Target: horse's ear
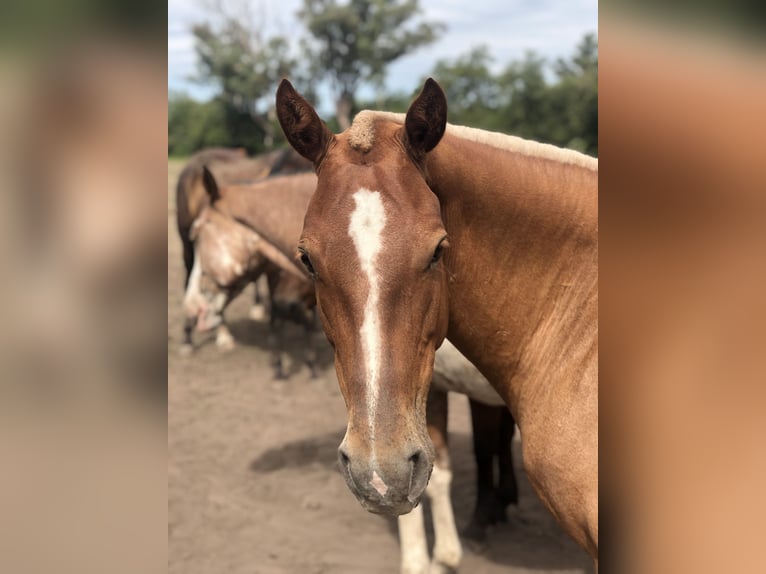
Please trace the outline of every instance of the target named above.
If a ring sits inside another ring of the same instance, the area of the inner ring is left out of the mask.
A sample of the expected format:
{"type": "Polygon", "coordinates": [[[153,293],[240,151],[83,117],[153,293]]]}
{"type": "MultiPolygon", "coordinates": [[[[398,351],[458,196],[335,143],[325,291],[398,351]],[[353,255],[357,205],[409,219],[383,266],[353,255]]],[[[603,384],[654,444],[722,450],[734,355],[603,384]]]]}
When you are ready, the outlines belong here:
{"type": "Polygon", "coordinates": [[[211,204],[219,200],[221,196],[219,188],[214,176],[206,164],[203,166],[202,177],[203,185],[210,198],[211,204]]]}
{"type": "Polygon", "coordinates": [[[283,131],[289,143],[299,154],[314,163],[315,168],[323,157],[327,147],[333,136],[319,117],[314,109],[293,87],[287,79],[282,79],[277,91],[276,100],[276,109],[278,118],[283,131]]]}
{"type": "Polygon", "coordinates": [[[428,78],[421,92],[409,108],[406,115],[405,126],[407,140],[411,148],[417,152],[426,153],[433,149],[440,141],[446,128],[447,114],[447,102],[445,94],[439,85],[432,78],[428,78]]]}

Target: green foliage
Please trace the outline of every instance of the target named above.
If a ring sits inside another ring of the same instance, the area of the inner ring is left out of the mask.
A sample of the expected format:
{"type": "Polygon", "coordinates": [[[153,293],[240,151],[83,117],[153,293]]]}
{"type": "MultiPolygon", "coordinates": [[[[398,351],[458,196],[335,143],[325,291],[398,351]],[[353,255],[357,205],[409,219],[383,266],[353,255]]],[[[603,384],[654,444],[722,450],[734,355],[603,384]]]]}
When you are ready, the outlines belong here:
{"type": "Polygon", "coordinates": [[[490,68],[492,59],[487,48],[481,45],[453,61],[438,61],[432,74],[446,91],[449,104],[450,122],[509,133],[522,137],[578,150],[593,155],[598,153],[598,68],[597,39],[592,33],[583,38],[570,59],[559,59],[552,67],[553,81],[546,77],[547,61],[533,52],[527,52],[522,60],[509,63],[498,75],[493,74],[490,68]]]}
{"type": "Polygon", "coordinates": [[[225,110],[220,100],[213,100],[203,103],[198,102],[184,94],[171,94],[168,103],[168,156],[186,156],[203,147],[222,146],[230,145],[231,138],[226,128],[225,117],[225,110]]]}
{"type": "Polygon", "coordinates": [[[492,129],[497,121],[487,111],[497,107],[500,93],[498,84],[490,69],[492,58],[486,45],[472,48],[466,55],[459,57],[453,62],[443,60],[437,61],[432,76],[437,79],[446,93],[450,111],[450,119],[452,123],[487,129],[492,129]]]}
{"type": "MultiPolygon", "coordinates": [[[[289,55],[289,44],[287,39],[277,36],[265,39],[247,12],[237,13],[220,13],[215,26],[210,23],[197,24],[192,28],[198,60],[197,81],[218,87],[217,99],[224,108],[223,118],[226,130],[237,143],[254,152],[273,147],[282,134],[273,120],[274,94],[281,78],[290,75],[300,88],[311,88],[311,84],[300,72],[300,67],[297,61],[289,55]]],[[[311,97],[311,89],[304,91],[311,97]]]]}
{"type": "Polygon", "coordinates": [[[314,76],[329,79],[335,94],[338,120],[341,126],[347,125],[354,103],[356,91],[365,82],[382,88],[387,66],[397,59],[436,39],[443,28],[439,24],[413,20],[419,12],[418,0],[350,0],[343,2],[336,0],[304,0],[303,8],[298,14],[313,37],[313,42],[304,42],[304,52],[312,55],[311,65],[314,76]]]}
{"type": "MultiPolygon", "coordinates": [[[[439,25],[417,22],[418,0],[305,0],[300,16],[313,36],[311,70],[304,70],[290,54],[288,40],[280,37],[263,40],[259,31],[244,18],[224,15],[217,26],[203,24],[193,27],[199,61],[198,80],[218,86],[218,95],[210,101],[201,103],[178,93],[169,97],[169,155],[186,155],[207,146],[244,147],[254,154],[283,143],[273,112],[275,87],[282,76],[289,76],[299,90],[314,102],[317,98],[314,89],[319,78],[329,80],[335,90],[336,116],[327,122],[334,131],[344,130],[355,107],[355,92],[362,83],[378,86],[376,102],[364,102],[364,107],[404,112],[419,88],[410,94],[391,94],[382,90],[387,64],[433,40],[441,29],[439,25]]],[[[539,141],[576,149],[592,155],[598,155],[598,46],[595,34],[587,34],[569,57],[550,62],[530,51],[520,60],[507,63],[497,71],[489,47],[477,46],[455,60],[438,60],[431,74],[445,90],[449,104],[449,118],[452,123],[504,132],[539,141]]]]}

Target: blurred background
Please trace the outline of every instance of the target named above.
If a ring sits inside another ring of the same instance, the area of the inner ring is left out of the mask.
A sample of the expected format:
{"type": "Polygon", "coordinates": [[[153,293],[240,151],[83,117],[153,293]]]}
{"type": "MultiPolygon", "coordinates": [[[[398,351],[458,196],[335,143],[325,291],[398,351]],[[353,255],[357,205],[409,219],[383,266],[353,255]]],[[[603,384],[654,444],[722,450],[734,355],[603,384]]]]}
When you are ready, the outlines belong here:
{"type": "Polygon", "coordinates": [[[345,129],[359,109],[381,109],[404,112],[427,76],[434,76],[448,93],[450,122],[515,134],[597,155],[598,75],[597,3],[593,0],[535,2],[391,1],[292,0],[287,2],[230,0],[187,2],[171,0],[168,13],[169,113],[168,155],[180,157],[205,146],[244,147],[254,154],[285,143],[274,114],[274,94],[280,78],[287,77],[312,101],[333,130],[345,129]]]}
{"type": "MultiPolygon", "coordinates": [[[[322,118],[336,133],[346,128],[361,108],[405,112],[427,77],[433,76],[447,92],[450,122],[518,135],[598,155],[598,61],[596,2],[452,2],[421,0],[316,0],[260,1],[224,0],[203,2],[170,2],[168,16],[168,241],[168,487],[169,571],[181,573],[270,571],[280,572],[387,573],[399,571],[400,551],[396,520],[366,513],[348,491],[337,468],[337,449],[346,427],[346,411],[334,369],[332,349],[320,333],[316,379],[302,363],[305,341],[302,329],[287,330],[288,381],[274,380],[268,322],[249,317],[252,290],[249,286],[225,312],[233,342],[225,352],[217,345],[218,335],[194,332],[192,349],[182,343],[183,267],[174,216],[192,211],[192,191],[178,194],[176,185],[199,159],[198,151],[213,148],[243,148],[259,166],[272,150],[287,147],[274,113],[276,85],[286,76],[315,104],[322,118]]],[[[485,545],[471,549],[467,539],[460,571],[481,574],[593,571],[587,555],[568,539],[535,497],[521,467],[519,440],[513,446],[521,496],[508,523],[493,528],[485,545]]],[[[450,460],[454,475],[451,492],[457,526],[462,531],[470,521],[477,495],[469,403],[465,396],[454,394],[449,399],[450,460]]],[[[208,160],[212,171],[224,185],[226,169],[208,160]]],[[[434,545],[428,502],[424,501],[429,540],[434,545]]]]}
{"type": "Polygon", "coordinates": [[[167,431],[168,293],[182,286],[169,284],[164,250],[175,230],[166,226],[168,154],[181,158],[206,145],[242,145],[253,153],[281,144],[269,111],[274,89],[255,84],[252,68],[274,81],[286,70],[268,70],[286,57],[296,86],[314,97],[322,115],[335,127],[359,107],[403,107],[424,76],[434,74],[449,91],[451,121],[501,130],[576,148],[600,156],[602,364],[601,369],[602,480],[613,570],[644,572],[764,572],[762,516],[766,513],[764,342],[766,141],[763,2],[600,2],[597,37],[593,4],[508,2],[481,13],[477,2],[420,2],[421,12],[394,27],[393,41],[362,68],[336,79],[320,66],[340,12],[323,20],[301,3],[252,3],[250,17],[237,6],[182,3],[24,0],[4,2],[0,26],[0,317],[0,572],[158,572],[167,570],[167,431]],[[589,111],[594,58],[598,57],[600,138],[593,140],[591,127],[570,127],[594,118],[559,110],[562,101],[589,111]],[[237,29],[260,32],[237,44],[237,29]],[[557,25],[545,26],[559,11],[566,15],[557,25]],[[567,84],[583,96],[571,101],[567,84]],[[217,47],[233,56],[218,61],[217,47]],[[259,64],[263,52],[277,55],[259,64]],[[198,62],[197,49],[210,57],[198,62]],[[315,46],[303,53],[301,41],[315,46]]]}

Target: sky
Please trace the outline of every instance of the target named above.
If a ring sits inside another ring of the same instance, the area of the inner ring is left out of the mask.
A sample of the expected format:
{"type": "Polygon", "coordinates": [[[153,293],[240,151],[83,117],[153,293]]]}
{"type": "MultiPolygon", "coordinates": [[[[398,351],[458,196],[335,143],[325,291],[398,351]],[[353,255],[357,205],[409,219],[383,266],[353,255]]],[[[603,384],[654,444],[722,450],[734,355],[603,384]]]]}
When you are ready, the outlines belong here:
{"type": "MultiPolygon", "coordinates": [[[[486,44],[493,58],[497,71],[511,61],[521,59],[527,49],[551,59],[570,55],[585,33],[598,31],[598,0],[419,0],[424,19],[443,22],[447,28],[438,41],[396,61],[389,66],[386,84],[388,91],[410,93],[417,89],[419,83],[432,69],[438,59],[452,60],[477,45],[486,44]]],[[[188,79],[194,74],[196,64],[190,27],[192,23],[210,19],[209,13],[202,8],[204,0],[168,0],[168,86],[170,91],[183,91],[200,100],[208,99],[216,92],[213,86],[202,86],[188,79]]],[[[254,13],[262,20],[267,35],[271,32],[289,37],[291,33],[303,34],[304,29],[295,16],[304,0],[250,0],[254,13]]],[[[332,106],[325,90],[319,89],[320,109],[328,110],[332,106]]]]}

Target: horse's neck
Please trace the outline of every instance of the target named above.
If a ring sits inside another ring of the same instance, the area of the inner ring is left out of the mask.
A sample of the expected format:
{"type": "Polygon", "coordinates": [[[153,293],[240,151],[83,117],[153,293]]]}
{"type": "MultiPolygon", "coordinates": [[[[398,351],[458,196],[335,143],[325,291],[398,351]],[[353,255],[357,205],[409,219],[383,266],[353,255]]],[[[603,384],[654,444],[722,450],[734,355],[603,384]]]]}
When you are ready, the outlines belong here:
{"type": "Polygon", "coordinates": [[[557,356],[568,347],[573,332],[592,338],[591,327],[597,283],[597,186],[595,172],[581,167],[515,153],[452,137],[448,134],[430,155],[427,170],[431,187],[439,198],[451,246],[445,259],[450,278],[450,338],[499,390],[509,404],[516,405],[525,393],[524,382],[531,370],[540,375],[547,362],[557,363],[568,358],[557,356]]]}
{"type": "Polygon", "coordinates": [[[308,179],[309,186],[287,186],[282,182],[276,182],[268,187],[260,185],[256,188],[247,186],[240,186],[229,188],[222,202],[223,210],[230,216],[246,224],[289,257],[293,256],[302,228],[303,218],[312,190],[311,185],[314,180],[308,179]]]}

